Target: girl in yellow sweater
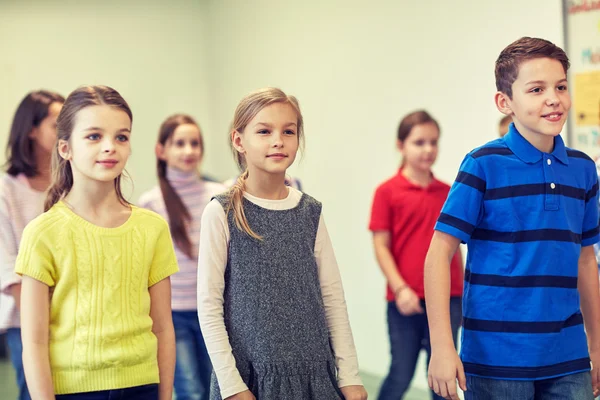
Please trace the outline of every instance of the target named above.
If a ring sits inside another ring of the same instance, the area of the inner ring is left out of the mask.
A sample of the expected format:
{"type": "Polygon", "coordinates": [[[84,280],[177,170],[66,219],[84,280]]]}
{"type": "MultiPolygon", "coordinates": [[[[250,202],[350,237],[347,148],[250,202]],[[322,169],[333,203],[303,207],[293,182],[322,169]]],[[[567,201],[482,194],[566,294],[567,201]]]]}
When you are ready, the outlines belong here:
{"type": "Polygon", "coordinates": [[[58,141],[53,157],[53,181],[45,206],[46,212],[31,222],[24,231],[15,271],[23,277],[21,306],[23,361],[27,383],[33,400],[111,398],[171,400],[175,357],[175,344],[170,305],[170,276],[178,269],[167,223],[158,214],[130,205],[121,193],[121,175],[129,156],[132,115],[130,108],[116,90],[104,86],[80,87],[69,95],[57,120],[58,141]]]}

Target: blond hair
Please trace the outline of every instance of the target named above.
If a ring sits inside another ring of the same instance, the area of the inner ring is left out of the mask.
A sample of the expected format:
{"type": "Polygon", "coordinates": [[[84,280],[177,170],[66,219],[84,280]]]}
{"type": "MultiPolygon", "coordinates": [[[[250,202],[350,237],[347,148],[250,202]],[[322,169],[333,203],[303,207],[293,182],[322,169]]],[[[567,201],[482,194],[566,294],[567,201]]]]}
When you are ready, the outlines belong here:
{"type": "Polygon", "coordinates": [[[289,104],[293,108],[297,115],[297,134],[300,146],[303,147],[304,140],[303,123],[303,119],[298,101],[294,96],[286,95],[281,89],[268,87],[256,91],[251,93],[242,99],[236,108],[230,134],[230,144],[234,157],[239,168],[242,173],[237,179],[235,183],[228,191],[229,201],[226,211],[226,215],[233,209],[236,227],[250,236],[258,240],[262,240],[262,237],[252,230],[248,223],[243,206],[243,193],[245,190],[245,182],[249,175],[249,173],[244,155],[236,150],[233,145],[233,132],[243,133],[245,129],[250,122],[260,111],[266,107],[276,103],[289,104]]]}

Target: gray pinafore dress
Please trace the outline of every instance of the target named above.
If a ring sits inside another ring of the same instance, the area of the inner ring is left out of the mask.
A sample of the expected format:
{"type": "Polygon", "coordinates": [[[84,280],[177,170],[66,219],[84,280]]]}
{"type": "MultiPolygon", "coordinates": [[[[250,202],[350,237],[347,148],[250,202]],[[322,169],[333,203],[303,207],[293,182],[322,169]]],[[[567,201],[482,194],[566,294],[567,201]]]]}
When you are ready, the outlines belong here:
{"type": "MultiPolygon", "coordinates": [[[[304,193],[299,203],[295,208],[287,210],[268,210],[243,198],[243,206],[249,225],[255,232],[263,237],[262,241],[256,240],[237,228],[231,211],[227,217],[230,234],[227,266],[225,272],[224,307],[224,319],[237,368],[246,384],[258,400],[340,400],[343,396],[337,385],[335,364],[324,309],[314,251],[322,204],[304,193]]],[[[211,381],[211,400],[222,400],[214,371],[211,381]]],[[[226,195],[215,196],[226,211],[228,199],[226,195]]]]}

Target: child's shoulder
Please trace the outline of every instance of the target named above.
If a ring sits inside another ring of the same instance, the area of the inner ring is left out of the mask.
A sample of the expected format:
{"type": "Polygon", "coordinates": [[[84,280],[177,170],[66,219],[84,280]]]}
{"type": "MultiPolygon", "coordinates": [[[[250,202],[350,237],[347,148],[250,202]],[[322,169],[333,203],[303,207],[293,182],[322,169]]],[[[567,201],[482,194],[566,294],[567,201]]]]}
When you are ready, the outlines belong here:
{"type": "Polygon", "coordinates": [[[497,138],[471,150],[467,155],[469,157],[475,158],[475,159],[483,157],[487,155],[495,155],[493,154],[504,155],[511,150],[510,149],[503,138],[497,138]]]}
{"type": "Polygon", "coordinates": [[[211,197],[211,198],[220,194],[222,194],[228,191],[228,187],[220,182],[204,180],[203,183],[206,191],[211,197]]]}
{"type": "Polygon", "coordinates": [[[151,210],[145,208],[139,207],[132,205],[133,218],[135,218],[135,226],[144,226],[144,229],[149,228],[163,228],[168,227],[167,221],[159,214],[151,210]]]}
{"type": "Polygon", "coordinates": [[[23,236],[36,237],[46,236],[51,237],[57,237],[59,232],[65,230],[65,216],[61,211],[62,203],[58,203],[47,211],[36,217],[27,224],[23,232],[23,236]]]}
{"type": "Polygon", "coordinates": [[[596,168],[596,164],[592,158],[588,155],[582,151],[567,147],[565,147],[566,152],[568,157],[570,161],[574,161],[579,164],[581,164],[594,169],[596,168]]]}

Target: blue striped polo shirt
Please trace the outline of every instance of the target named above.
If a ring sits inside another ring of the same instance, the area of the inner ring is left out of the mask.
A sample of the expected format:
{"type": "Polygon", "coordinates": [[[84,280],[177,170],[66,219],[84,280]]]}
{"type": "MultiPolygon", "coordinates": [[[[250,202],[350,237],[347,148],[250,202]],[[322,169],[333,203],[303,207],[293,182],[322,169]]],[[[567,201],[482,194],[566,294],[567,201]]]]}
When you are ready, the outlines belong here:
{"type": "Polygon", "coordinates": [[[508,134],[470,152],[464,160],[434,229],[457,237],[468,246],[463,303],[463,328],[461,356],[466,373],[489,378],[512,380],[533,380],[544,379],[591,370],[577,287],[578,263],[581,247],[593,245],[599,240],[598,215],[598,179],[594,162],[582,152],[566,148],[561,137],[556,136],[552,153],[542,153],[523,138],[512,123],[508,134]]]}

